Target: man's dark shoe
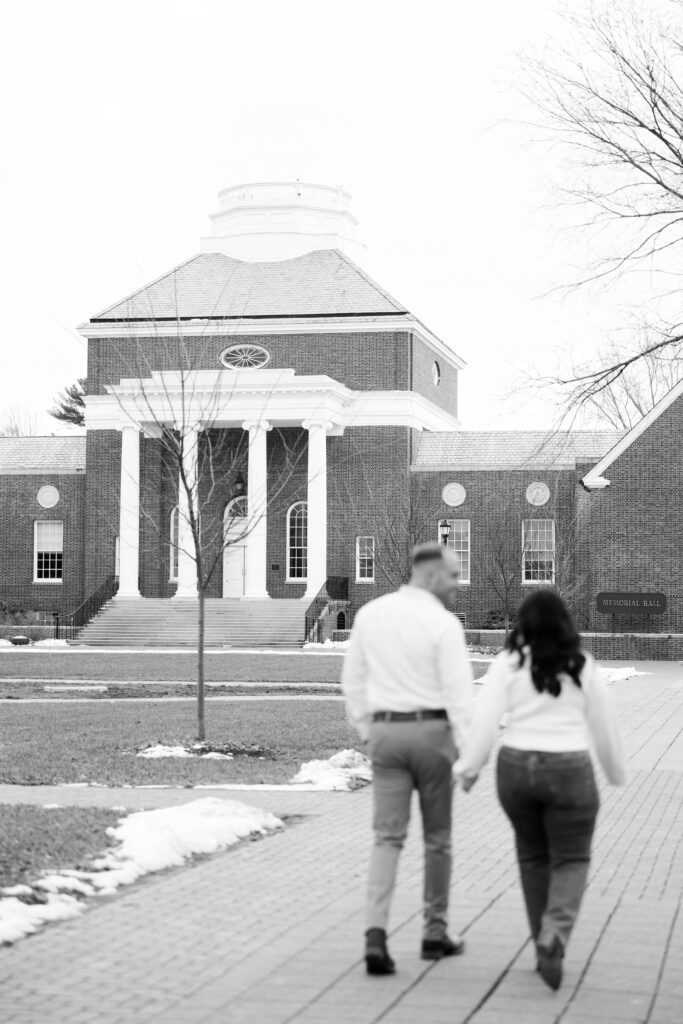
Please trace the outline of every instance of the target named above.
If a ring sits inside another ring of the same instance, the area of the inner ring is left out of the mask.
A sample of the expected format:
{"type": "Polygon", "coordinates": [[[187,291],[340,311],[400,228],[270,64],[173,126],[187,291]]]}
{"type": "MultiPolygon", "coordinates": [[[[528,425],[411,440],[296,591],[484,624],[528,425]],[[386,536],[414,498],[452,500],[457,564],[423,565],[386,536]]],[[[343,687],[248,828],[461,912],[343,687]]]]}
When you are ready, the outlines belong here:
{"type": "Polygon", "coordinates": [[[365,958],[367,973],[371,975],[387,975],[394,974],[396,970],[395,964],[388,952],[386,942],[386,932],[379,928],[372,928],[366,931],[366,947],[365,958]]]}
{"type": "Polygon", "coordinates": [[[444,957],[461,955],[465,949],[465,940],[459,937],[454,941],[445,935],[442,939],[434,940],[422,940],[421,958],[424,960],[439,960],[444,957]]]}
{"type": "Polygon", "coordinates": [[[549,943],[539,943],[537,947],[537,954],[538,958],[537,969],[546,985],[556,992],[562,984],[564,950],[558,937],[554,936],[549,943]]]}

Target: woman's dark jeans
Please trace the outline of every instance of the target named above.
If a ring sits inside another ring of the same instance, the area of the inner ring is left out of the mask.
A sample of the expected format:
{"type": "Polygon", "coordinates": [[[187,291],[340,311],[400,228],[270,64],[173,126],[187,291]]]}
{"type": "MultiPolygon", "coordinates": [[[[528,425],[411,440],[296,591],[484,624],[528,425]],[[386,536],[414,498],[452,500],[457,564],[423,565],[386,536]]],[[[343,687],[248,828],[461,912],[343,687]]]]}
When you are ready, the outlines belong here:
{"type": "Polygon", "coordinates": [[[549,946],[556,935],[565,948],[577,917],[586,884],[590,861],[592,839],[599,806],[599,799],[591,760],[587,751],[560,753],[531,751],[501,747],[497,765],[497,783],[500,802],[514,829],[521,880],[529,922],[534,940],[549,946]]]}

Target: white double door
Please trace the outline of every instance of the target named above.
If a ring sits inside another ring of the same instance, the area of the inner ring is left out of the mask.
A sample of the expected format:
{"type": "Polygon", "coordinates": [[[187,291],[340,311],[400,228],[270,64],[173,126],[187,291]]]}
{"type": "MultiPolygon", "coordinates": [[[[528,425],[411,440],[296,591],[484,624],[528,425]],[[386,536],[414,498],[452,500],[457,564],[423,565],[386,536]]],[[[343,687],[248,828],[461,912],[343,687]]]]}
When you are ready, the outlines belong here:
{"type": "Polygon", "coordinates": [[[246,550],[244,545],[238,544],[231,544],[224,549],[223,558],[223,598],[239,598],[243,597],[245,590],[246,550]]]}

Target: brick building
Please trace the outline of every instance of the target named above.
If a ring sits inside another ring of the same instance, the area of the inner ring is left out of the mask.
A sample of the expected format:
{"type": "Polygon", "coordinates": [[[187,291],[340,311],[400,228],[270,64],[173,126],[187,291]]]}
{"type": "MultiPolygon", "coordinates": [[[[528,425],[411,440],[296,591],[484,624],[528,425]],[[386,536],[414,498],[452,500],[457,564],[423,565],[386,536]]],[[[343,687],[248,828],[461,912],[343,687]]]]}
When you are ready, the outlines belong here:
{"type": "Polygon", "coordinates": [[[530,586],[553,583],[569,598],[584,629],[612,630],[610,617],[596,612],[596,595],[603,591],[664,592],[669,602],[658,623],[667,632],[683,631],[679,505],[681,467],[677,447],[683,413],[682,384],[630,432],[474,432],[462,430],[458,418],[459,356],[364,272],[348,195],[339,188],[283,183],[225,189],[200,253],[80,327],[88,345],[86,437],[0,438],[1,603],[6,607],[67,614],[95,593],[115,597],[88,628],[90,638],[176,638],[183,629],[181,610],[193,617],[198,583],[186,515],[192,500],[201,516],[203,559],[209,568],[210,642],[301,640],[304,612],[322,592],[315,614],[329,604],[342,626],[360,604],[402,582],[413,542],[439,538],[459,552],[464,568],[458,608],[472,628],[500,626],[530,586]],[[184,439],[182,471],[169,454],[168,436],[184,439]],[[187,496],[181,476],[195,482],[187,496]]]}

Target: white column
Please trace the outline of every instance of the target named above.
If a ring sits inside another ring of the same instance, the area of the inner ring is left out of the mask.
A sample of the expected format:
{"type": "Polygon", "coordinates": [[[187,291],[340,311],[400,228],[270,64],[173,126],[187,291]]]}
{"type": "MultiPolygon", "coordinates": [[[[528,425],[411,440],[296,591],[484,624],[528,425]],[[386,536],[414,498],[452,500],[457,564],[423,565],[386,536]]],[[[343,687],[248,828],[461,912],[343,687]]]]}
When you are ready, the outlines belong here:
{"type": "Polygon", "coordinates": [[[249,432],[247,503],[248,510],[246,546],[246,574],[244,599],[250,600],[268,599],[266,579],[267,559],[267,432],[272,429],[271,424],[264,420],[243,423],[243,429],[249,432]]]}
{"type": "Polygon", "coordinates": [[[308,540],[307,563],[307,587],[305,599],[312,600],[319,591],[327,579],[327,461],[326,454],[327,433],[332,425],[329,421],[303,421],[303,427],[308,430],[308,478],[307,501],[307,532],[308,540]]]}
{"type": "Polygon", "coordinates": [[[198,428],[184,429],[183,444],[183,467],[184,483],[179,470],[178,495],[178,585],[174,598],[198,598],[197,580],[197,570],[195,558],[195,543],[190,521],[190,501],[193,505],[195,518],[198,514],[198,428]]]}
{"type": "Polygon", "coordinates": [[[120,555],[119,584],[118,597],[131,598],[139,598],[139,543],[140,521],[140,435],[138,425],[130,424],[122,427],[121,461],[119,547],[120,555]]]}

